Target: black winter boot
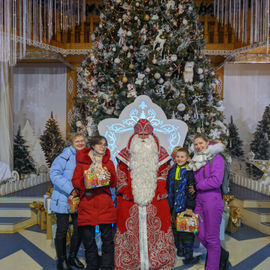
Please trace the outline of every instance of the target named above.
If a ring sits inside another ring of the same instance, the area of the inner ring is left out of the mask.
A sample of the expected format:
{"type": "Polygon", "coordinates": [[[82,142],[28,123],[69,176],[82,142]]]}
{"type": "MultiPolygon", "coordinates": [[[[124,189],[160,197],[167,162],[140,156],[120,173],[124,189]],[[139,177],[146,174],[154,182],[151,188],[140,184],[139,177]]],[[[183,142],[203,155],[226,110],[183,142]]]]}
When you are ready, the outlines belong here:
{"type": "Polygon", "coordinates": [[[78,269],[84,269],[84,266],[82,262],[81,264],[81,262],[75,255],[75,253],[73,257],[70,253],[70,255],[68,259],[69,264],[72,266],[76,267],[78,269]]]}
{"type": "Polygon", "coordinates": [[[176,244],[177,250],[177,256],[180,257],[184,257],[184,247],[182,243],[180,241],[177,246],[176,244]]]}
{"type": "Polygon", "coordinates": [[[184,248],[184,257],[185,257],[183,261],[184,264],[195,264],[199,262],[199,256],[197,257],[193,257],[193,248],[191,246],[187,246],[185,247],[184,248]]]}
{"type": "Polygon", "coordinates": [[[72,270],[72,269],[69,264],[66,257],[66,238],[62,238],[64,239],[55,239],[55,243],[57,258],[58,259],[57,268],[59,270],[72,270]]]}
{"type": "Polygon", "coordinates": [[[227,251],[222,247],[221,246],[221,250],[220,261],[219,270],[227,270],[229,267],[229,252],[227,251]]]}
{"type": "Polygon", "coordinates": [[[79,269],[84,269],[84,265],[81,262],[77,257],[77,254],[81,243],[81,239],[78,237],[72,237],[71,240],[70,247],[70,251],[68,261],[70,265],[75,267],[79,269]]]}

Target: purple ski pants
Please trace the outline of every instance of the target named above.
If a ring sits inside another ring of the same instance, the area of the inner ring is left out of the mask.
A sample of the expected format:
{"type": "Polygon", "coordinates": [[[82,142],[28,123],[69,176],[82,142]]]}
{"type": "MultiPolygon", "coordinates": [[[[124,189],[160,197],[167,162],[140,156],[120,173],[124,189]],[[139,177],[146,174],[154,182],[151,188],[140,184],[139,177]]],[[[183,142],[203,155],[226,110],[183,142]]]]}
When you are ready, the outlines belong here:
{"type": "Polygon", "coordinates": [[[198,193],[196,200],[196,207],[194,212],[200,215],[201,219],[199,225],[198,238],[207,250],[208,256],[206,267],[206,270],[219,270],[220,254],[221,249],[220,238],[220,227],[224,205],[220,192],[205,192],[203,193],[198,193]]]}

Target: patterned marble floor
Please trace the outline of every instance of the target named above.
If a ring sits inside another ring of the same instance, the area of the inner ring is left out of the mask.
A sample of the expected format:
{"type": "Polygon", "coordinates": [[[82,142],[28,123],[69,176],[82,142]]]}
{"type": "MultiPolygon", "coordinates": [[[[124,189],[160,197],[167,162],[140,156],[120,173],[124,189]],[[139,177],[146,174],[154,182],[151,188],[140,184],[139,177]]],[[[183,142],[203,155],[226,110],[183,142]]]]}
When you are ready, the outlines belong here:
{"type": "MultiPolygon", "coordinates": [[[[20,270],[38,270],[43,269],[48,270],[52,270],[56,269],[55,250],[51,240],[47,240],[45,232],[40,230],[39,226],[35,225],[16,234],[0,234],[0,241],[1,245],[0,252],[0,270],[9,270],[13,269],[20,270]]],[[[270,269],[270,235],[266,235],[247,226],[242,225],[237,233],[231,234],[226,234],[224,244],[226,248],[230,253],[230,269],[243,270],[248,270],[252,269],[259,270],[266,270],[270,269]]],[[[232,193],[241,199],[262,200],[269,200],[269,197],[255,193],[233,184],[232,189],[232,193]]],[[[37,194],[44,194],[50,185],[48,182],[32,189],[21,191],[8,196],[8,197],[37,196],[37,194]]],[[[176,260],[175,270],[182,270],[186,269],[199,270],[203,270],[205,254],[203,254],[199,263],[195,265],[183,265],[182,260],[176,260]]],[[[84,253],[82,245],[78,254],[84,263],[84,253]]],[[[196,249],[195,252],[205,252],[201,249],[196,249]]]]}
{"type": "MultiPolygon", "coordinates": [[[[0,234],[0,241],[1,245],[0,254],[0,269],[3,270],[15,269],[20,270],[41,270],[39,269],[51,270],[56,269],[55,251],[51,240],[46,240],[46,234],[40,230],[38,226],[36,225],[21,232],[13,234],[0,234]]],[[[270,236],[264,234],[244,225],[243,225],[237,233],[226,235],[225,244],[227,249],[230,253],[230,269],[243,270],[255,269],[256,270],[263,270],[270,269],[270,236]]],[[[195,265],[184,266],[181,260],[176,260],[175,270],[181,270],[185,269],[200,270],[204,270],[204,255],[202,255],[199,263],[195,265]]],[[[79,251],[79,256],[83,262],[83,247],[81,247],[79,251]]]]}

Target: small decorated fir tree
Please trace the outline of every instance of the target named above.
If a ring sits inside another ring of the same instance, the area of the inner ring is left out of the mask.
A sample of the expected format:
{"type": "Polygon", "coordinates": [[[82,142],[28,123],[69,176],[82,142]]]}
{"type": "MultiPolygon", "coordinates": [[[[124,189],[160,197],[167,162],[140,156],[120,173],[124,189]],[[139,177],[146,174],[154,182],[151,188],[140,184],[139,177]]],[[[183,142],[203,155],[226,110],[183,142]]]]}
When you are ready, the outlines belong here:
{"type": "Polygon", "coordinates": [[[231,156],[235,158],[242,158],[244,153],[242,148],[243,144],[239,136],[238,129],[234,123],[233,124],[233,119],[231,115],[231,121],[228,127],[229,129],[229,135],[227,149],[231,152],[231,156]]]}
{"type": "Polygon", "coordinates": [[[40,142],[41,146],[46,158],[46,161],[49,167],[50,167],[55,158],[61,153],[65,146],[65,142],[62,138],[59,127],[56,121],[53,117],[53,113],[51,113],[51,118],[47,121],[43,135],[40,136],[40,142]]]}
{"type": "Polygon", "coordinates": [[[262,119],[262,127],[264,131],[268,136],[268,140],[270,137],[270,105],[268,106],[266,106],[262,119]]]}
{"type": "Polygon", "coordinates": [[[14,139],[14,170],[15,170],[20,174],[21,178],[23,174],[26,174],[35,173],[35,167],[34,162],[29,152],[28,147],[25,140],[21,134],[21,131],[19,126],[17,134],[14,139]]]}
{"type": "Polygon", "coordinates": [[[263,124],[263,120],[261,121],[259,121],[258,125],[254,134],[254,138],[252,142],[250,147],[252,152],[255,154],[255,159],[264,160],[269,160],[270,156],[269,149],[269,142],[267,132],[266,134],[264,128],[263,124]]]}

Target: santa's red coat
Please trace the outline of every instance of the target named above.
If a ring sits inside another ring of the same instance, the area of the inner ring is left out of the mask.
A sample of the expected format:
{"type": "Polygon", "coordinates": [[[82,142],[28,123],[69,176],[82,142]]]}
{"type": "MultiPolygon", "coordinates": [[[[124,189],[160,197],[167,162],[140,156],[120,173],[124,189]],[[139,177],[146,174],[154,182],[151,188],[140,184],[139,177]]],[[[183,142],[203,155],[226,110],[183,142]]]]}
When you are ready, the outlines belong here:
{"type": "MultiPolygon", "coordinates": [[[[78,151],[76,155],[77,164],[72,179],[72,183],[75,188],[80,190],[80,202],[78,210],[78,221],[77,219],[78,226],[92,225],[93,226],[101,224],[110,224],[116,222],[116,210],[113,203],[109,186],[90,190],[86,190],[84,182],[84,171],[89,169],[92,162],[89,156],[90,147],[85,149],[78,151]]],[[[110,187],[115,187],[116,183],[116,175],[115,168],[113,163],[110,159],[110,152],[108,148],[103,157],[102,162],[102,166],[107,168],[111,175],[110,183],[110,187]]]]}
{"type": "MultiPolygon", "coordinates": [[[[118,198],[117,205],[117,230],[115,238],[115,269],[122,270],[131,270],[140,269],[141,260],[140,249],[140,238],[139,209],[138,205],[134,202],[131,185],[132,180],[130,176],[130,171],[129,164],[130,158],[128,149],[126,148],[119,153],[118,158],[119,163],[117,173],[118,178],[117,181],[118,198]]],[[[169,168],[168,162],[170,158],[164,148],[160,147],[159,160],[159,168],[157,176],[157,186],[154,197],[151,203],[147,205],[146,209],[147,221],[147,241],[149,265],[149,269],[156,269],[165,270],[173,269],[175,257],[175,251],[174,240],[171,227],[171,220],[170,211],[167,198],[166,181],[169,168]],[[158,195],[163,199],[157,200],[158,195]]]]}

